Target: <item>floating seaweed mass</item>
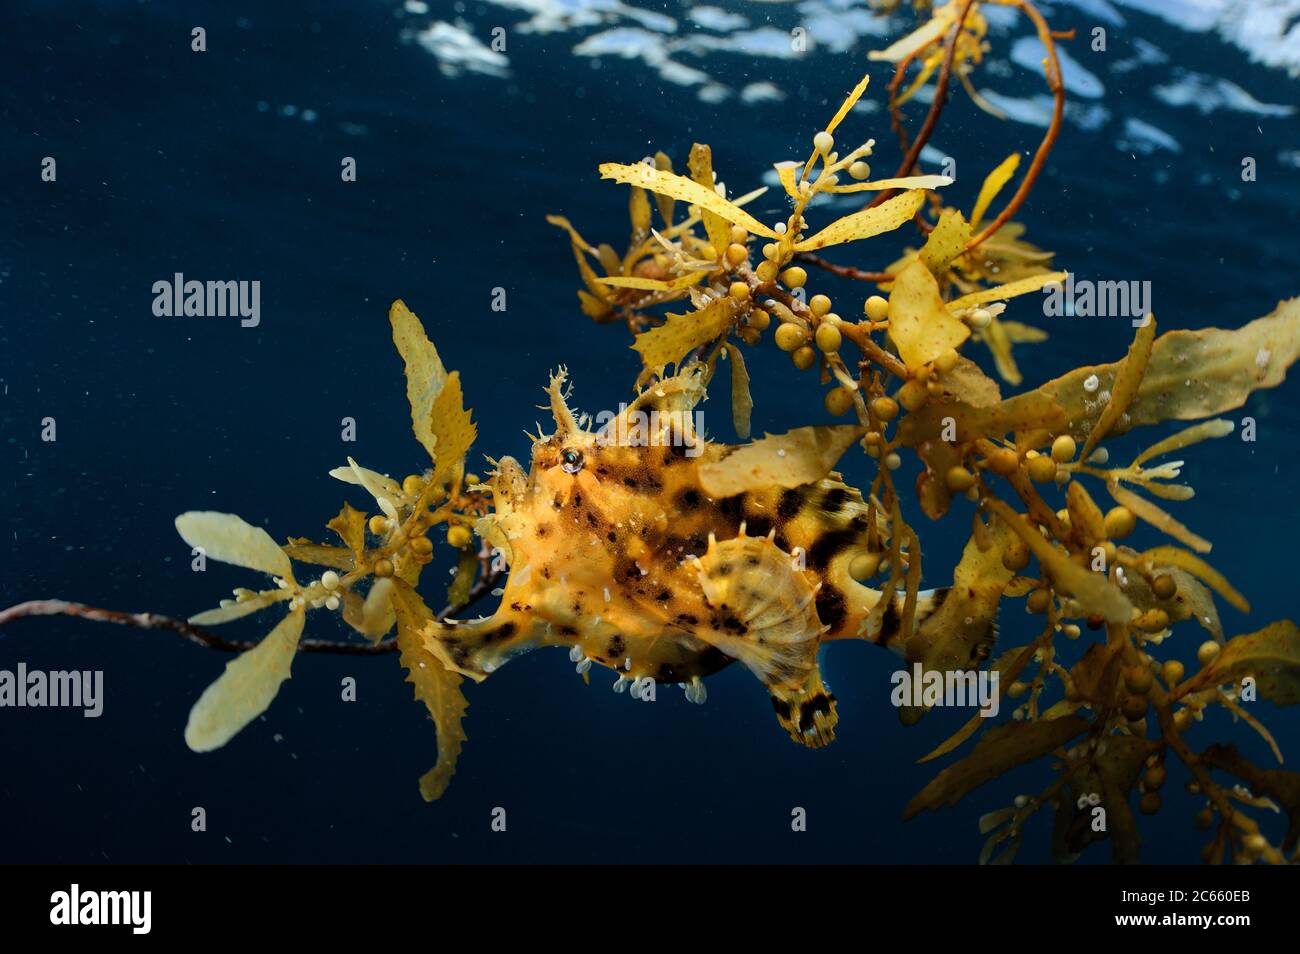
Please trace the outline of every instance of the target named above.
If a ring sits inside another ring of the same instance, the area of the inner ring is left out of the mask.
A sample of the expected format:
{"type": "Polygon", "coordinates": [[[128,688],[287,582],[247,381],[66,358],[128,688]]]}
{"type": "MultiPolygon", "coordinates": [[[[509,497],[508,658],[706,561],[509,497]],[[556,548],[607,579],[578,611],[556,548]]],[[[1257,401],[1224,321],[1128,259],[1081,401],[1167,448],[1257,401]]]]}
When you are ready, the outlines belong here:
{"type": "MultiPolygon", "coordinates": [[[[1052,34],[1030,3],[1058,111],[1038,153],[998,215],[989,214],[1019,170],[1018,156],[994,165],[968,212],[944,205],[945,177],[915,175],[916,158],[956,76],[973,93],[967,75],[980,62],[985,35],[979,2],[955,0],[877,57],[897,65],[890,111],[933,81],[928,125],[889,178],[871,178],[874,139],[850,149],[837,144],[865,78],[821,131],[807,156],[775,166],[791,210],[783,222],[761,223],[746,207],[757,193],[729,198],[707,145],[691,148],[685,175],[665,156],[600,166],[601,177],[629,187],[630,242],[620,255],[609,244],[592,245],[562,216],[549,219],[568,234],[582,283],[580,311],[597,323],[627,326],[642,364],[637,397],[617,418],[596,429],[569,408],[563,369],[547,385],[552,432],[533,436],[531,462],[503,457],[484,480],[465,472],[475,432],[456,372],[449,372],[415,315],[399,300],[391,308],[392,338],[404,363],[414,435],[429,454],[428,466],[399,482],[351,461],[331,473],[371,498],[363,511],[347,505],[327,524],[336,542],[296,538],[284,545],[229,513],[183,513],[177,530],[209,556],[273,578],[264,590],[247,589],[190,622],[212,625],[261,611],[284,613],[257,648],[238,656],[200,697],[184,737],[197,752],[222,746],[273,703],[313,611],[338,612],[365,639],[379,644],[393,629],[400,663],[437,727],[437,763],[420,781],[423,798],[438,799],[449,783],[465,736],[464,682],[484,680],[514,655],[542,646],[564,647],[584,678],[599,666],[616,673],[615,688],[650,698],[665,684],[680,684],[691,701],[704,701],[704,678],[736,662],[766,691],[780,726],[798,744],[820,748],[836,738],[837,701],[818,669],[818,651],[827,642],[864,640],[894,651],[925,674],[990,671],[1011,716],[996,721],[976,716],[925,760],[957,756],[906,806],[906,817],[950,805],[1011,768],[1035,761],[1050,778],[1041,791],[981,819],[985,861],[1010,861],[1032,815],[1054,811],[1053,855],[1066,861],[1095,841],[1108,840],[1117,861],[1138,859],[1139,837],[1131,796],[1143,814],[1160,810],[1166,762],[1182,761],[1191,773],[1207,860],[1295,861],[1300,840],[1300,774],[1252,765],[1231,746],[1193,747],[1204,713],[1217,705],[1244,721],[1281,752],[1248,703],[1267,698],[1280,706],[1300,700],[1300,633],[1290,620],[1226,638],[1215,606],[1216,595],[1242,611],[1246,597],[1205,560],[1209,542],[1171,513],[1193,492],[1167,457],[1233,431],[1222,415],[1276,385],[1300,354],[1300,298],[1240,328],[1159,333],[1153,316],[1138,328],[1130,350],[1028,390],[1011,350],[1044,332],[1010,319],[1014,299],[1064,279],[1013,219],[1054,141],[1064,95],[1052,34]],[[825,409],[852,422],[809,426],[732,447],[696,432],[693,410],[706,395],[721,361],[729,361],[733,419],[747,441],[752,411],[780,383],[750,379],[741,347],[760,347],[765,337],[826,385],[825,409]],[[462,608],[508,567],[499,605],[488,617],[459,621],[432,612],[420,594],[422,570],[434,559],[430,530],[441,525],[461,555],[448,602],[462,608]],[[976,505],[950,587],[920,592],[923,537],[952,530],[951,505],[959,496],[976,505]],[[869,273],[821,260],[917,221],[923,241],[880,272],[869,273]],[[876,284],[857,320],[811,289],[809,270],[821,268],[876,284]],[[1115,466],[1106,442],[1120,433],[1173,420],[1191,425],[1149,447],[1127,466],[1115,466]],[[1042,619],[1032,641],[997,646],[995,620],[1004,602],[1021,602],[1042,619]],[[864,209],[816,227],[804,217],[820,194],[863,192],[864,209]],[[915,455],[923,469],[908,501],[945,531],[908,524],[895,477],[903,455],[915,455]],[[1162,657],[1162,646],[1202,629],[1198,670],[1162,657]],[[868,487],[849,485],[834,469],[843,455],[864,452],[873,466],[868,487]],[[1140,552],[1123,542],[1141,519],[1171,539],[1140,552]],[[1285,811],[1290,829],[1271,840],[1254,816],[1285,811]],[[1071,667],[1056,656],[1061,641],[1092,642],[1071,667]],[[989,350],[1001,383],[970,359],[976,345],[989,350]]],[[[925,716],[925,703],[900,710],[904,723],[925,716]]]]}

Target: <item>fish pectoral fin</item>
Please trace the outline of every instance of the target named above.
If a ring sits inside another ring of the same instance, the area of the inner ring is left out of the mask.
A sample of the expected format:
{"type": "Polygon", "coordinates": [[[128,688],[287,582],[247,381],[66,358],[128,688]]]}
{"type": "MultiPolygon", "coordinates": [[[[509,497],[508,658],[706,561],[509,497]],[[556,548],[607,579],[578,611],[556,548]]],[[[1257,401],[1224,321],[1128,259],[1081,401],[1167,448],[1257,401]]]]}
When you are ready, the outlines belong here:
{"type": "Polygon", "coordinates": [[[425,648],[448,668],[478,682],[482,681],[511,658],[535,647],[535,627],[530,619],[520,614],[499,612],[493,616],[469,621],[446,621],[430,623],[423,632],[425,648]]]}
{"type": "Polygon", "coordinates": [[[816,655],[825,626],[820,622],[815,605],[816,590],[796,568],[792,557],[776,546],[771,537],[750,537],[743,535],[720,544],[711,536],[708,551],[696,561],[698,580],[716,619],[692,632],[699,638],[743,663],[767,686],[781,723],[799,743],[818,748],[833,739],[835,719],[834,697],[825,691],[818,669],[816,655]]]}

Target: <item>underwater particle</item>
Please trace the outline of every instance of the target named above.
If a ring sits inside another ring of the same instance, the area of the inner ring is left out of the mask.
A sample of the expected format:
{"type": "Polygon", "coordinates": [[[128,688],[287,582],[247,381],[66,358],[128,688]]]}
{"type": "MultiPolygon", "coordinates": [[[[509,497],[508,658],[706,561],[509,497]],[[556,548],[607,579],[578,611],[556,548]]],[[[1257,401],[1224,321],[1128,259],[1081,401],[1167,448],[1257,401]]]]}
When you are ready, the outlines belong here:
{"type": "Polygon", "coordinates": [[[448,529],[447,536],[447,541],[449,545],[458,549],[462,549],[470,544],[472,540],[472,532],[466,527],[457,525],[448,529]]]}
{"type": "Polygon", "coordinates": [[[823,294],[819,294],[813,296],[808,303],[810,309],[815,316],[819,318],[830,312],[832,305],[831,299],[827,296],[823,294]]]}
{"type": "Polygon", "coordinates": [[[869,320],[876,322],[883,321],[888,317],[889,311],[889,304],[887,299],[878,295],[873,295],[868,298],[864,304],[864,311],[869,320]]]}
{"type": "Polygon", "coordinates": [[[823,322],[816,330],[815,338],[818,349],[827,354],[836,353],[842,344],[842,335],[838,328],[831,322],[823,322]]]}
{"type": "Polygon", "coordinates": [[[807,274],[806,270],[798,266],[793,266],[781,272],[780,277],[781,281],[789,288],[799,288],[803,287],[807,279],[807,274]]]}
{"type": "Polygon", "coordinates": [[[783,323],[777,330],[775,334],[775,340],[778,347],[782,350],[788,352],[794,352],[806,343],[808,336],[806,331],[799,325],[792,323],[783,323]]]}
{"type": "Polygon", "coordinates": [[[1091,374],[1084,380],[1083,385],[1084,390],[1089,393],[1093,393],[1097,391],[1100,385],[1100,380],[1096,374],[1091,374]]]}
{"type": "Polygon", "coordinates": [[[731,283],[728,292],[731,298],[742,302],[748,300],[750,296],[750,289],[748,283],[741,281],[731,283]]]}
{"type": "Polygon", "coordinates": [[[1177,586],[1172,576],[1168,574],[1159,574],[1152,581],[1152,590],[1157,597],[1162,600],[1168,600],[1173,598],[1177,592],[1177,586]]]}
{"type": "Polygon", "coordinates": [[[1216,642],[1212,640],[1207,640],[1200,645],[1197,652],[1197,657],[1202,667],[1207,667],[1218,655],[1221,649],[1220,645],[1216,642]]]}
{"type": "Polygon", "coordinates": [[[379,578],[391,577],[394,572],[394,565],[388,558],[382,558],[374,563],[374,575],[379,578]]]}
{"type": "Polygon", "coordinates": [[[853,558],[849,565],[849,574],[855,581],[862,582],[874,576],[880,567],[881,559],[881,554],[874,552],[860,554],[853,558]]]}
{"type": "Polygon", "coordinates": [[[1051,458],[1058,463],[1067,463],[1073,459],[1077,450],[1075,440],[1068,435],[1060,435],[1054,440],[1051,450],[1051,458]]]}
{"type": "Polygon", "coordinates": [[[1054,481],[1057,471],[1057,464],[1051,457],[1040,455],[1029,460],[1027,464],[1027,470],[1031,480],[1037,483],[1045,483],[1054,481]]]}
{"type": "Polygon", "coordinates": [[[896,418],[899,412],[899,405],[893,398],[886,396],[880,396],[870,401],[870,408],[873,415],[882,421],[888,422],[896,418]]]}
{"type": "Polygon", "coordinates": [[[340,581],[338,573],[332,570],[328,570],[322,574],[320,581],[322,586],[328,590],[334,590],[338,588],[340,581]]]}
{"type": "Polygon", "coordinates": [[[810,347],[805,345],[799,348],[792,353],[792,359],[795,366],[800,370],[807,370],[814,366],[817,360],[816,352],[810,347]]]}
{"type": "Polygon", "coordinates": [[[848,412],[853,406],[853,397],[850,391],[842,387],[836,387],[828,392],[825,397],[824,402],[827,411],[833,415],[840,416],[848,412]]]}
{"type": "Polygon", "coordinates": [[[1122,539],[1132,533],[1136,527],[1136,517],[1127,507],[1117,506],[1108,510],[1103,519],[1103,527],[1109,539],[1122,539]]]}
{"type": "Polygon", "coordinates": [[[949,469],[945,475],[945,481],[949,489],[955,493],[963,493],[975,485],[975,477],[971,472],[961,465],[956,465],[949,469]]]}

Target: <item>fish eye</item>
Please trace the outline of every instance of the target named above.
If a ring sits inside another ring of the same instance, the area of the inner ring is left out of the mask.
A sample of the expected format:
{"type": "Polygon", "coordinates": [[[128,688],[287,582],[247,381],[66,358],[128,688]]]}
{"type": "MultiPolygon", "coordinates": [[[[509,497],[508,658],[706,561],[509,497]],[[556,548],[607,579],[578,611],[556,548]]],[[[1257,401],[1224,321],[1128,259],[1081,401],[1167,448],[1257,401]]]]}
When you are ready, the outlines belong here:
{"type": "Polygon", "coordinates": [[[566,473],[575,474],[582,469],[583,463],[583,456],[579,451],[572,449],[566,449],[561,453],[560,458],[561,467],[566,473]]]}

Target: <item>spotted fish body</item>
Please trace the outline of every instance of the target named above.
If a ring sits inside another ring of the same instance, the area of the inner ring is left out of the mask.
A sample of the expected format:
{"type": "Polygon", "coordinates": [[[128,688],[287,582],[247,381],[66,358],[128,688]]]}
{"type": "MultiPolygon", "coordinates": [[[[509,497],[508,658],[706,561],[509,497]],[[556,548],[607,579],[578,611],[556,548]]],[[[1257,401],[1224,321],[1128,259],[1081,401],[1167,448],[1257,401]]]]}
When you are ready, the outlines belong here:
{"type": "MultiPolygon", "coordinates": [[[[445,665],[480,681],[514,655],[541,646],[563,646],[582,671],[594,664],[618,672],[618,690],[629,684],[638,695],[650,681],[683,684],[689,700],[704,701],[703,678],[738,660],[764,682],[780,722],[799,743],[818,748],[834,739],[835,697],[823,686],[816,653],[824,641],[855,638],[890,645],[897,635],[903,597],[881,605],[882,594],[853,580],[847,569],[855,556],[867,552],[869,514],[860,493],[831,476],[794,488],[775,487],[713,499],[702,490],[700,467],[727,457],[735,448],[706,441],[688,423],[705,390],[696,368],[646,389],[619,417],[596,432],[580,427],[564,401],[564,373],[554,376],[548,389],[556,431],[535,441],[528,474],[512,458],[502,458],[491,482],[495,513],[479,523],[478,532],[505,555],[511,568],[500,607],[493,615],[479,620],[431,625],[425,644],[445,665]],[[651,414],[673,424],[648,433],[636,425],[651,414]]],[[[921,620],[940,603],[944,590],[919,595],[916,619],[921,620]]]]}

